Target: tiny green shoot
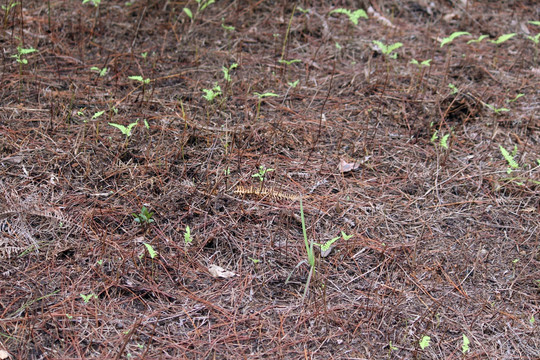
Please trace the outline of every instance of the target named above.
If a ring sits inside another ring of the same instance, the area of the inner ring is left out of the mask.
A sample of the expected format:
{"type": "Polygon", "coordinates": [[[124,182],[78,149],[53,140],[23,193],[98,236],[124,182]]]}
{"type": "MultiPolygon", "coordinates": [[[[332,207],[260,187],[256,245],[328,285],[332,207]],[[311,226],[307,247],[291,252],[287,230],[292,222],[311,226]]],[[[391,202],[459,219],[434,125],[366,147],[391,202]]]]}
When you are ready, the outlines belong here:
{"type": "Polygon", "coordinates": [[[102,116],[105,112],[104,109],[103,111],[99,111],[93,114],[94,115],[90,118],[93,120],[94,120],[102,116]]]}
{"type": "Polygon", "coordinates": [[[135,217],[134,221],[142,225],[148,225],[154,222],[154,219],[152,218],[154,214],[154,212],[149,212],[147,208],[143,205],[139,214],[133,213],[132,215],[135,217]]]}
{"type": "Polygon", "coordinates": [[[1,5],[1,9],[5,11],[5,12],[9,12],[11,9],[19,4],[18,2],[13,2],[9,3],[6,7],[6,5],[1,5]]]}
{"type": "Polygon", "coordinates": [[[268,97],[275,97],[280,96],[276,94],[271,92],[262,93],[254,92],[254,95],[258,97],[257,109],[256,112],[255,119],[256,121],[259,117],[261,104],[262,103],[262,99],[268,97]]]}
{"type": "Polygon", "coordinates": [[[299,82],[298,78],[297,80],[293,82],[289,82],[286,84],[290,85],[288,86],[292,88],[296,88],[299,83],[299,82]]]}
{"type": "Polygon", "coordinates": [[[257,259],[250,257],[247,258],[252,261],[254,264],[258,264],[261,260],[259,259],[257,259]]]}
{"type": "Polygon", "coordinates": [[[297,10],[302,13],[305,14],[310,12],[310,9],[303,9],[302,7],[298,6],[297,5],[296,10],[297,10]]]}
{"type": "Polygon", "coordinates": [[[231,32],[235,30],[235,27],[233,26],[226,25],[224,22],[224,18],[221,18],[222,22],[221,26],[224,30],[228,31],[232,31],[231,32]]]}
{"type": "Polygon", "coordinates": [[[229,66],[230,67],[223,66],[222,69],[224,75],[224,79],[228,82],[231,82],[231,79],[230,72],[238,67],[238,63],[234,63],[229,66]]]}
{"type": "Polygon", "coordinates": [[[534,325],[535,321],[535,318],[533,313],[529,319],[529,323],[532,325],[534,325]]]}
{"type": "MultiPolygon", "coordinates": [[[[394,43],[395,44],[386,45],[382,42],[377,40],[373,40],[375,41],[372,41],[381,51],[385,56],[389,56],[392,57],[391,54],[393,51],[403,46],[404,45],[400,42],[394,43]]],[[[394,59],[397,56],[393,56],[394,59]]]]}
{"type": "Polygon", "coordinates": [[[266,176],[266,174],[275,170],[276,169],[267,169],[264,165],[260,165],[258,172],[258,173],[253,174],[252,177],[258,178],[262,183],[265,180],[266,176]]]}
{"type": "Polygon", "coordinates": [[[192,235],[191,234],[190,227],[188,226],[186,226],[184,234],[184,243],[187,245],[192,243],[193,239],[192,235]]]}
{"type": "Polygon", "coordinates": [[[448,87],[452,90],[451,94],[453,95],[458,93],[459,91],[459,90],[454,84],[450,83],[449,82],[448,87]]]}
{"type": "Polygon", "coordinates": [[[202,96],[205,99],[209,102],[212,102],[218,96],[222,94],[221,89],[221,88],[216,82],[214,86],[212,89],[202,89],[202,91],[206,94],[202,96]]]}
{"type": "Polygon", "coordinates": [[[203,11],[210,5],[216,2],[214,1],[216,0],[195,0],[197,3],[199,7],[199,11],[203,11]]]}
{"type": "Polygon", "coordinates": [[[496,106],[489,104],[486,103],[485,106],[489,108],[491,110],[495,112],[495,114],[499,115],[500,114],[503,112],[508,112],[511,110],[503,107],[501,108],[494,107],[496,106]]]}
{"type": "Polygon", "coordinates": [[[425,60],[420,62],[418,60],[414,59],[413,58],[410,62],[410,63],[415,65],[419,67],[419,68],[424,67],[429,67],[432,60],[432,59],[425,60]]]}
{"type": "Polygon", "coordinates": [[[95,67],[91,67],[91,71],[97,72],[99,75],[99,77],[103,77],[107,74],[108,70],[107,66],[101,69],[99,67],[93,66],[95,67]]]}
{"type": "Polygon", "coordinates": [[[152,260],[153,259],[158,255],[158,254],[151,245],[147,243],[143,243],[147,250],[152,260]]]}
{"type": "Polygon", "coordinates": [[[482,42],[485,39],[489,37],[489,35],[487,35],[483,34],[485,35],[480,35],[477,39],[473,39],[468,41],[467,44],[478,43],[482,42]]]}
{"type": "Polygon", "coordinates": [[[509,166],[507,170],[508,175],[512,170],[512,169],[516,169],[520,166],[518,164],[514,159],[514,157],[517,153],[517,146],[514,146],[514,149],[511,155],[504,147],[500,145],[499,148],[501,153],[507,162],[509,166]]]}
{"type": "Polygon", "coordinates": [[[82,3],[82,4],[91,3],[93,6],[98,7],[100,5],[101,1],[102,0],[83,0],[82,3]]]}
{"type": "Polygon", "coordinates": [[[445,149],[448,149],[448,139],[450,135],[451,134],[447,134],[443,136],[440,141],[440,146],[445,149]]]}
{"type": "Polygon", "coordinates": [[[314,245],[313,241],[308,241],[303,208],[302,198],[300,198],[300,207],[301,217],[302,231],[309,264],[310,266],[310,272],[306,284],[303,296],[304,299],[308,290],[311,278],[315,270],[315,256],[313,246],[314,245]]]}
{"type": "Polygon", "coordinates": [[[189,8],[185,7],[184,9],[183,7],[183,11],[192,21],[193,19],[193,14],[191,10],[189,8]]]}
{"type": "Polygon", "coordinates": [[[462,347],[462,353],[464,354],[470,351],[470,346],[469,348],[470,342],[468,338],[465,334],[462,334],[462,340],[463,338],[462,347]]]}
{"type": "Polygon", "coordinates": [[[349,19],[354,25],[358,25],[359,18],[363,18],[368,19],[368,15],[367,14],[364,10],[360,9],[353,11],[346,9],[342,8],[338,8],[331,11],[330,10],[330,14],[343,14],[347,15],[349,19]]]}
{"type": "Polygon", "coordinates": [[[119,124],[113,123],[109,123],[109,125],[118,129],[125,135],[126,139],[126,141],[132,134],[132,128],[138,124],[138,120],[134,122],[129,124],[127,127],[119,124]]]}
{"type": "Polygon", "coordinates": [[[33,53],[37,51],[36,49],[32,47],[28,48],[23,48],[19,46],[17,48],[17,54],[12,55],[11,57],[16,59],[17,62],[22,65],[23,64],[28,64],[28,60],[22,56],[27,55],[33,53]]]}
{"type": "Polygon", "coordinates": [[[393,351],[395,351],[399,349],[393,345],[392,346],[392,342],[391,340],[388,344],[388,356],[391,356],[392,352],[393,351]]]}
{"type": "Polygon", "coordinates": [[[428,336],[426,335],[422,337],[422,338],[419,342],[420,348],[423,350],[430,345],[430,340],[432,339],[428,336]]]}
{"type": "Polygon", "coordinates": [[[458,37],[466,35],[472,35],[468,32],[461,31],[459,32],[455,32],[450,35],[450,36],[439,40],[440,44],[440,47],[444,47],[443,46],[451,43],[458,37]]]}
{"type": "Polygon", "coordinates": [[[503,43],[507,41],[516,35],[518,35],[515,33],[507,33],[509,34],[504,34],[500,36],[495,40],[489,40],[490,42],[498,45],[503,43]]]}
{"type": "Polygon", "coordinates": [[[533,25],[540,26],[540,21],[528,21],[529,24],[533,25]]]}
{"type": "Polygon", "coordinates": [[[93,293],[86,295],[81,293],[80,295],[86,305],[92,298],[96,298],[97,300],[97,296],[93,293]]]}
{"type": "Polygon", "coordinates": [[[507,99],[506,102],[509,103],[514,102],[526,94],[520,93],[518,94],[512,99],[507,99]]]}
{"type": "Polygon", "coordinates": [[[137,81],[143,84],[148,84],[150,83],[150,79],[148,78],[144,79],[142,76],[136,75],[134,76],[129,76],[128,78],[132,80],[137,81]]]}
{"type": "Polygon", "coordinates": [[[143,52],[142,54],[141,52],[141,57],[146,60],[147,58],[148,52],[143,52]]]}
{"type": "Polygon", "coordinates": [[[299,63],[302,61],[299,59],[295,59],[289,60],[281,59],[277,61],[281,64],[283,64],[290,65],[294,63],[299,63]]]}

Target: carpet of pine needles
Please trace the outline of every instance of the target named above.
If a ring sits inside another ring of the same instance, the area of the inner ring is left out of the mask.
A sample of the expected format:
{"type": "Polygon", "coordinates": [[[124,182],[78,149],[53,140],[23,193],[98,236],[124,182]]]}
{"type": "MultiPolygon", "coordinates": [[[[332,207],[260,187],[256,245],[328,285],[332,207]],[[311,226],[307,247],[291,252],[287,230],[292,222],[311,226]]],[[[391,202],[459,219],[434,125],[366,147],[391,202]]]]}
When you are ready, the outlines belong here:
{"type": "Polygon", "coordinates": [[[540,101],[539,47],[532,39],[539,31],[540,9],[535,1],[315,1],[311,2],[222,0],[203,9],[194,1],[103,1],[97,6],[77,1],[2,0],[0,23],[1,66],[0,91],[0,355],[16,359],[104,358],[291,359],[540,359],[540,101]],[[299,198],[303,203],[307,240],[320,245],[338,237],[328,255],[315,245],[315,271],[311,279],[302,229],[299,198]],[[337,8],[370,10],[355,26],[345,14],[329,12],[337,8]],[[404,45],[386,56],[372,41],[404,45]],[[440,40],[457,31],[470,32],[441,47],[440,40]],[[205,99],[203,89],[215,89],[219,93],[212,102],[205,99]],[[511,32],[517,35],[499,44],[489,41],[511,32]],[[137,217],[145,206],[151,218],[137,217]],[[423,67],[410,62],[432,60],[423,67]],[[489,38],[469,44],[483,34],[489,38]],[[183,9],[191,8],[192,20],[183,9]]]}

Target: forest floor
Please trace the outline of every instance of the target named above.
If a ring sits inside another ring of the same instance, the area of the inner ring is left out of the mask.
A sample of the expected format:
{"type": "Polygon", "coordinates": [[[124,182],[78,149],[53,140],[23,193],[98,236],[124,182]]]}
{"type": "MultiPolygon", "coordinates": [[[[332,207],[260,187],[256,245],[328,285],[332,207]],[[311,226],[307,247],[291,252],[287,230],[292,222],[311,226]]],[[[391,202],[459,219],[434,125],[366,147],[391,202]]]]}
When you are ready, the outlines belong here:
{"type": "Polygon", "coordinates": [[[21,359],[85,358],[334,359],[540,359],[540,117],[539,8],[536,1],[299,1],[159,1],[4,1],[0,17],[2,56],[0,94],[0,356],[21,359]],[[354,3],[368,14],[356,20],[354,3]]]}

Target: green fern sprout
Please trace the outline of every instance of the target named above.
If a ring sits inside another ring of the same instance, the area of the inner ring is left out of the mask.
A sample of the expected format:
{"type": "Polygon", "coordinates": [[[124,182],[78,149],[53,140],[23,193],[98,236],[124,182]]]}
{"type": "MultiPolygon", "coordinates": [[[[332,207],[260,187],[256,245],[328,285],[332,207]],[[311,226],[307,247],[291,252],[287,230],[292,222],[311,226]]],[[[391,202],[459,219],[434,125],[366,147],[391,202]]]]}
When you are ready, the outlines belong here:
{"type": "Polygon", "coordinates": [[[452,43],[456,38],[461,36],[468,35],[472,35],[468,32],[460,31],[462,32],[456,32],[452,33],[449,37],[444,38],[440,40],[440,47],[442,47],[445,45],[452,43]]]}
{"type": "Polygon", "coordinates": [[[367,14],[364,10],[360,9],[353,11],[346,9],[342,8],[338,8],[331,11],[330,10],[330,14],[343,14],[347,15],[349,19],[354,25],[358,25],[359,18],[363,18],[368,19],[368,15],[367,14]]]}

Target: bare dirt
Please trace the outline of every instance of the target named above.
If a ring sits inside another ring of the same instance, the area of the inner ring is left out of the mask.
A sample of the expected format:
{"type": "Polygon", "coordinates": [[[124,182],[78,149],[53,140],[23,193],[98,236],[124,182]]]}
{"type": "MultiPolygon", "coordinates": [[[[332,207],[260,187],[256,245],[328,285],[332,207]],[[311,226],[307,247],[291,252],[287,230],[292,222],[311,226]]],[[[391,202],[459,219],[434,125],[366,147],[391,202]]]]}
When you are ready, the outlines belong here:
{"type": "Polygon", "coordinates": [[[540,223],[539,48],[532,40],[539,31],[540,9],[536,1],[321,1],[311,2],[219,1],[203,9],[193,1],[103,1],[97,6],[79,1],[20,1],[12,7],[4,0],[1,15],[0,148],[0,349],[16,359],[100,358],[105,359],[154,358],[382,359],[540,359],[540,223]],[[327,257],[315,246],[315,271],[310,279],[298,199],[302,198],[308,240],[321,245],[339,236],[327,257]],[[356,26],[334,8],[369,10],[369,19],[360,18],[356,26]],[[372,41],[404,45],[385,55],[372,41]],[[440,41],[457,31],[469,32],[442,46],[440,41]],[[492,42],[510,32],[517,35],[499,44],[492,42]],[[203,89],[221,93],[208,102],[203,89]],[[185,232],[189,225],[192,242],[187,244],[185,232]],[[137,218],[143,207],[153,214],[137,218]],[[216,278],[215,265],[227,272],[216,278]],[[230,68],[228,82],[222,68],[230,68]],[[468,43],[484,34],[485,40],[468,43]]]}

